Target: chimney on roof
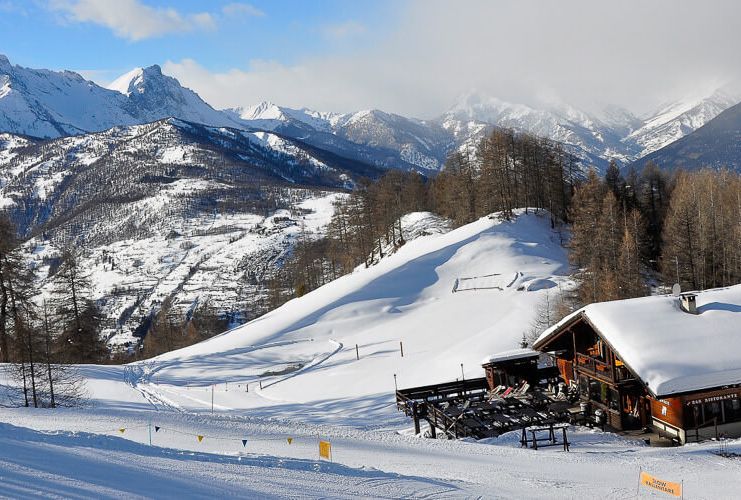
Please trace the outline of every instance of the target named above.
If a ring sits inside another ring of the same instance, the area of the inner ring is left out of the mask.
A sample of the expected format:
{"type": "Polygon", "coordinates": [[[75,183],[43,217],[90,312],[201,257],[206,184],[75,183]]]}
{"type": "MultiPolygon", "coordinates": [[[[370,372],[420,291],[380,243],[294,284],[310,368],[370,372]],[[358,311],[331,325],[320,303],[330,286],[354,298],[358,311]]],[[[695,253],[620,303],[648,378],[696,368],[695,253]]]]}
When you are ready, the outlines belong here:
{"type": "Polygon", "coordinates": [[[697,293],[687,292],[680,295],[680,303],[681,309],[690,314],[698,314],[696,303],[697,293]]]}

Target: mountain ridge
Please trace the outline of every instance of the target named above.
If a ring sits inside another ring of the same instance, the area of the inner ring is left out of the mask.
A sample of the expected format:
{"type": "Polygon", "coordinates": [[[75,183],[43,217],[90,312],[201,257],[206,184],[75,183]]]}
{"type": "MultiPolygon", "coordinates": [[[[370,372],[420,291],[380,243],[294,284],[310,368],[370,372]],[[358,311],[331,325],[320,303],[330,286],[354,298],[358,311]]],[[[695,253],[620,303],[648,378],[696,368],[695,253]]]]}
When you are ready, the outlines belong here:
{"type": "Polygon", "coordinates": [[[725,110],[699,128],[660,149],[645,156],[636,161],[632,166],[640,168],[649,162],[654,162],[661,168],[672,170],[680,168],[693,170],[704,167],[717,168],[727,168],[741,172],[741,102],[725,110]]]}
{"type": "Polygon", "coordinates": [[[367,163],[383,169],[398,168],[433,175],[442,169],[449,154],[455,150],[472,150],[484,135],[496,127],[507,127],[545,137],[563,143],[584,167],[594,166],[602,171],[611,159],[625,165],[651,153],[699,128],[735,102],[733,95],[723,88],[696,98],[672,103],[642,119],[617,106],[606,107],[601,114],[588,113],[564,103],[535,106],[508,102],[472,91],[465,94],[446,112],[433,120],[420,120],[374,109],[345,113],[315,111],[307,108],[293,109],[266,101],[248,107],[217,110],[175,79],[164,74],[158,65],[134,69],[122,75],[105,89],[71,71],[35,70],[12,65],[6,56],[0,56],[0,131],[33,137],[50,138],[98,132],[114,127],[148,123],[169,117],[206,125],[272,132],[352,160],[367,163]]]}

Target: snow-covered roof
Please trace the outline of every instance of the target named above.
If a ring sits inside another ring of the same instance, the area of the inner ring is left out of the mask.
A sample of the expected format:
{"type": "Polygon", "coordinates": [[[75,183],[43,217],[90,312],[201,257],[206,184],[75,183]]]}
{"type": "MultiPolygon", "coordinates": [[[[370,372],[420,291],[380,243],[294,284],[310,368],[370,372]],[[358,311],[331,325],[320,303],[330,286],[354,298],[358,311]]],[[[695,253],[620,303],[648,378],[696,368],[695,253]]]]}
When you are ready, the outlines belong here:
{"type": "Polygon", "coordinates": [[[539,357],[541,353],[529,348],[520,348],[499,352],[487,357],[482,360],[482,364],[496,363],[499,362],[508,361],[533,357],[539,357]]]}
{"type": "Polygon", "coordinates": [[[617,353],[621,359],[647,386],[654,395],[663,396],[741,383],[741,285],[697,292],[697,315],[680,310],[679,299],[673,296],[655,296],[591,304],[571,314],[544,332],[533,346],[539,349],[565,326],[580,317],[589,322],[617,353]]]}

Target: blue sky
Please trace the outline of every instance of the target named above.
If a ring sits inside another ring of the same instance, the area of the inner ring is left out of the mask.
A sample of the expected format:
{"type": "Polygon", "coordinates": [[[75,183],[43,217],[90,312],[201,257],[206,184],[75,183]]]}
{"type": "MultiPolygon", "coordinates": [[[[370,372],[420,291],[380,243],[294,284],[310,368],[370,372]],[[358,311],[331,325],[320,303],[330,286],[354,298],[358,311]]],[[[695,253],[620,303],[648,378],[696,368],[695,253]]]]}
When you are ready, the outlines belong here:
{"type": "MultiPolygon", "coordinates": [[[[102,80],[110,79],[134,67],[190,59],[199,61],[202,66],[211,71],[224,71],[234,67],[244,67],[252,60],[270,60],[290,65],[304,57],[314,54],[340,53],[359,49],[371,43],[391,27],[393,9],[400,4],[389,0],[374,0],[371,4],[358,1],[325,0],[307,1],[273,0],[266,1],[124,0],[132,5],[131,12],[138,8],[145,17],[156,17],[169,9],[177,16],[164,15],[165,21],[145,32],[137,33],[122,21],[120,27],[102,11],[95,11],[96,4],[116,4],[122,0],[83,1],[0,0],[0,53],[5,53],[13,63],[31,67],[81,70],[102,80]]],[[[120,12],[111,12],[110,17],[123,17],[120,12]]],[[[136,27],[137,18],[130,21],[136,27]]]]}
{"type": "Polygon", "coordinates": [[[741,41],[741,2],[734,0],[627,0],[604,2],[589,0],[53,0],[0,0],[0,49],[13,63],[28,67],[75,70],[103,85],[133,68],[157,64],[216,108],[247,106],[267,100],[286,106],[345,112],[374,108],[422,118],[436,117],[472,91],[513,102],[536,106],[566,104],[597,113],[607,105],[623,106],[639,114],[649,113],[665,102],[702,97],[722,85],[733,84],[741,97],[741,68],[736,62],[741,41]]]}

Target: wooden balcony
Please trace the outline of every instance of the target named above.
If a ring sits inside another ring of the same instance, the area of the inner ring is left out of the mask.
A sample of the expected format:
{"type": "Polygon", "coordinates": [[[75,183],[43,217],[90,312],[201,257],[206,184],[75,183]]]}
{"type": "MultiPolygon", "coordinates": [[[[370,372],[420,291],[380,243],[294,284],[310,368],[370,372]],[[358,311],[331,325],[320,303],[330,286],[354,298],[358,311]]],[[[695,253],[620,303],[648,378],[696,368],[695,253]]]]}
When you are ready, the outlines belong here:
{"type": "Polygon", "coordinates": [[[613,367],[608,363],[585,354],[576,353],[576,361],[577,367],[583,371],[589,372],[605,380],[620,382],[631,380],[634,378],[624,365],[616,366],[614,370],[614,379],[613,376],[613,367]]]}
{"type": "Polygon", "coordinates": [[[612,371],[611,366],[607,363],[587,355],[577,353],[576,360],[578,367],[591,372],[602,375],[605,377],[612,378],[612,371]]]}

